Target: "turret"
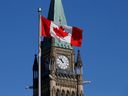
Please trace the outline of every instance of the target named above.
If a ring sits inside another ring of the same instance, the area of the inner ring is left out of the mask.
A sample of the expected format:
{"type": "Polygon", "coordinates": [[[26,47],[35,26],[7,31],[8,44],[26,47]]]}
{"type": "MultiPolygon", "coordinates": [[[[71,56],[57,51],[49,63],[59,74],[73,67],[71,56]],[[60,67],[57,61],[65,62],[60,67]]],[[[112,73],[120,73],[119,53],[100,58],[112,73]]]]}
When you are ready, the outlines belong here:
{"type": "Polygon", "coordinates": [[[35,55],[33,67],[33,96],[38,96],[38,64],[37,55],[35,55]]]}
{"type": "Polygon", "coordinates": [[[35,57],[33,67],[33,79],[39,78],[38,77],[38,66],[37,55],[35,55],[35,57]]]}
{"type": "Polygon", "coordinates": [[[82,74],[82,62],[80,52],[80,50],[78,50],[77,59],[75,65],[75,70],[77,74],[82,74]]]}
{"type": "Polygon", "coordinates": [[[77,75],[77,96],[83,96],[83,82],[82,73],[83,75],[82,70],[82,65],[83,67],[80,53],[80,50],[78,50],[77,59],[75,65],[76,75],[77,73],[76,77],[77,75]]]}

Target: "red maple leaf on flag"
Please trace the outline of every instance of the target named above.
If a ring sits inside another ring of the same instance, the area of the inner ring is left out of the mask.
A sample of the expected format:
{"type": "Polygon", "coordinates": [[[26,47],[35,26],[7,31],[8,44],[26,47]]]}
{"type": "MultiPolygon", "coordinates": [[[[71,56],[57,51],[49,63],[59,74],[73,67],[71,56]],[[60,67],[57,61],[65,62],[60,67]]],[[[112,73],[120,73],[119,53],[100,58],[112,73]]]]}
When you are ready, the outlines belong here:
{"type": "Polygon", "coordinates": [[[63,27],[60,26],[59,28],[53,28],[53,29],[57,36],[63,38],[69,35],[68,34],[68,33],[64,31],[63,27]]]}

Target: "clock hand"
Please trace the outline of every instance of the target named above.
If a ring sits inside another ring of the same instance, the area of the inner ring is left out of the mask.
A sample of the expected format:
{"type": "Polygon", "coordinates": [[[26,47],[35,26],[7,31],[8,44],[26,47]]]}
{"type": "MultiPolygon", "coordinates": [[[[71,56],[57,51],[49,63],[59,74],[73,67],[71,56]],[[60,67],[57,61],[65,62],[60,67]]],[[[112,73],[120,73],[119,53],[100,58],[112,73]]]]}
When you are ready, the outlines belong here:
{"type": "Polygon", "coordinates": [[[60,59],[63,64],[64,62],[60,57],[59,59],[59,61],[60,59]]]}

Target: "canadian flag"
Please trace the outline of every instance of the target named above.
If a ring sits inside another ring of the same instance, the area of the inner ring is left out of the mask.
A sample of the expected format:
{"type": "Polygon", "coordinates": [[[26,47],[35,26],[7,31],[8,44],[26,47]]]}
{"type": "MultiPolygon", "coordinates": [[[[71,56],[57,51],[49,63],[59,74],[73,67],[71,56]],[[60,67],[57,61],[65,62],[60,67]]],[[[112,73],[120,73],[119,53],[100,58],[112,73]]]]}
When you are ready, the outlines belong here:
{"type": "Polygon", "coordinates": [[[57,25],[53,22],[49,20],[42,16],[41,17],[40,19],[41,21],[40,25],[41,23],[41,35],[45,37],[53,37],[60,40],[61,41],[69,43],[73,46],[81,46],[82,42],[82,30],[80,28],[68,26],[59,26],[57,25]]]}

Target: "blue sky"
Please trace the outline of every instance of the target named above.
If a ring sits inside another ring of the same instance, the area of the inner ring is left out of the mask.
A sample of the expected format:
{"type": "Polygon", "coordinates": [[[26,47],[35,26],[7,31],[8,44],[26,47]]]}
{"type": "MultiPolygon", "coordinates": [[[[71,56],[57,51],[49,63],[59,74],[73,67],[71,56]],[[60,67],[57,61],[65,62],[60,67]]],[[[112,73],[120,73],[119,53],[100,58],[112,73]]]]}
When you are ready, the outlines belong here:
{"type": "MultiPolygon", "coordinates": [[[[83,45],[81,49],[80,47],[83,62],[84,64],[84,79],[93,81],[92,83],[84,86],[84,89],[86,96],[128,96],[128,75],[127,77],[128,69],[128,27],[128,1],[126,0],[67,0],[63,0],[63,4],[68,24],[78,26],[85,30],[83,35],[84,39],[83,40],[83,45]]],[[[43,15],[47,16],[49,5],[49,0],[1,0],[0,3],[0,96],[32,96],[32,90],[25,90],[25,85],[32,85],[32,66],[35,52],[37,54],[37,33],[38,27],[37,8],[40,7],[43,9],[43,15]]]]}

